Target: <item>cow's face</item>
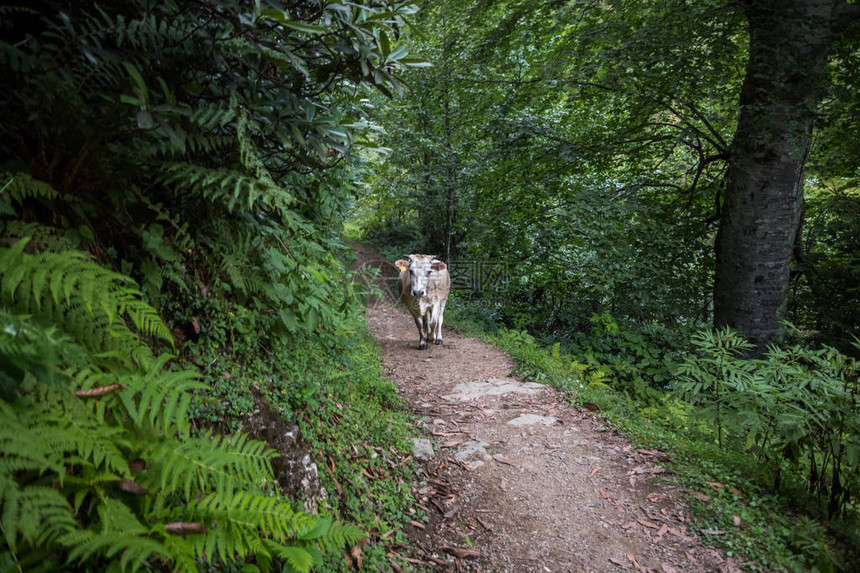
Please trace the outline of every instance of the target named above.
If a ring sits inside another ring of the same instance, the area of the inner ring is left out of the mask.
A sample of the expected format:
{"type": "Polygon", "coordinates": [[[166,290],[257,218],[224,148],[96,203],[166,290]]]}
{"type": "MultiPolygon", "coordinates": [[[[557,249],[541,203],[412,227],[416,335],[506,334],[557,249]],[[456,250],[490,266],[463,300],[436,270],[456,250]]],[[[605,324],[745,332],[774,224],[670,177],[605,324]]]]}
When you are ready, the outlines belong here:
{"type": "Polygon", "coordinates": [[[427,290],[427,286],[432,272],[447,269],[445,263],[436,259],[435,256],[427,255],[407,255],[407,260],[398,260],[395,264],[403,270],[404,269],[410,273],[411,283],[411,295],[419,297],[424,296],[427,290]]]}

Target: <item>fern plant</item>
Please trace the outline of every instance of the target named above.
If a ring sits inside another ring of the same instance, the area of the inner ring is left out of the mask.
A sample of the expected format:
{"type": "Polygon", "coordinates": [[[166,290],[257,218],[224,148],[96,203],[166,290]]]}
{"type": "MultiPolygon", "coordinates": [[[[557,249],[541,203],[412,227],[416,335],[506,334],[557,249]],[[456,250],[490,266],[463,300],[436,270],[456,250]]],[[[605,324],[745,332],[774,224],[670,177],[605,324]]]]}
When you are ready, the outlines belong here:
{"type": "Polygon", "coordinates": [[[678,366],[676,371],[677,377],[675,389],[682,398],[699,407],[697,411],[699,416],[715,424],[719,446],[723,448],[723,441],[726,415],[736,414],[740,412],[738,396],[751,386],[755,363],[743,359],[743,353],[751,349],[752,345],[729,327],[717,330],[705,330],[693,336],[692,343],[698,350],[698,354],[689,358],[678,366]]]}
{"type": "Polygon", "coordinates": [[[845,510],[860,487],[860,384],[856,362],[832,348],[809,349],[799,345],[772,346],[763,359],[745,360],[739,354],[752,347],[734,331],[725,329],[717,331],[704,331],[695,337],[693,343],[699,350],[679,367],[675,389],[682,398],[695,405],[698,416],[714,427],[721,447],[726,436],[731,437],[733,446],[744,448],[765,464],[775,490],[781,487],[785,470],[792,481],[803,483],[812,501],[831,518],[845,510]]]}
{"type": "Polygon", "coordinates": [[[206,386],[159,351],[174,351],[192,360],[196,341],[233,364],[263,363],[273,347],[289,355],[310,338],[333,337],[343,312],[343,268],[333,253],[345,248],[338,236],[351,176],[346,162],[370,87],[389,93],[399,90],[396,70],[406,64],[407,46],[401,35],[404,17],[416,9],[408,1],[331,3],[307,0],[294,3],[199,0],[106,2],[79,0],[71,11],[59,12],[42,5],[6,13],[10,34],[0,40],[0,66],[6,87],[0,94],[0,279],[2,429],[3,565],[27,569],[196,569],[195,560],[305,570],[325,551],[362,534],[354,528],[294,513],[269,485],[271,454],[259,443],[237,436],[191,435],[188,418],[194,393],[218,394],[214,383],[206,386]],[[225,334],[224,317],[253,315],[254,335],[225,334]]]}
{"type": "Polygon", "coordinates": [[[225,563],[248,562],[265,571],[283,561],[287,570],[304,571],[321,562],[322,552],[344,543],[354,543],[364,535],[361,530],[297,512],[272,489],[271,450],[239,433],[231,436],[192,435],[187,416],[194,391],[202,387],[193,371],[174,369],[168,355],[153,356],[141,337],[170,337],[154,310],[140,300],[136,287],[125,277],[103,269],[79,252],[29,254],[26,240],[0,250],[0,358],[0,452],[0,497],[3,544],[0,563],[23,571],[76,569],[103,570],[112,567],[130,571],[155,568],[197,572],[196,560],[225,563]]]}

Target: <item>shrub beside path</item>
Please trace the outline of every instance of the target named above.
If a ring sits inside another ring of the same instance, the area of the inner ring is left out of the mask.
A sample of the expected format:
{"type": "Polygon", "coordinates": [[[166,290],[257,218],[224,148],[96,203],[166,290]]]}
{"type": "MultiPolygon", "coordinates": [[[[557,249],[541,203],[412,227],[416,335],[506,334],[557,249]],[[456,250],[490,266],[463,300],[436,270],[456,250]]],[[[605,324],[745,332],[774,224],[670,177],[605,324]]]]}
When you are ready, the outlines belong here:
{"type": "Polygon", "coordinates": [[[368,304],[367,317],[370,329],[382,346],[385,371],[424,426],[425,440],[417,440],[415,455],[423,459],[423,485],[413,490],[417,503],[425,509],[430,521],[408,526],[415,554],[409,557],[437,570],[526,573],[637,571],[667,573],[686,571],[730,573],[743,570],[740,561],[702,544],[691,530],[681,490],[666,480],[666,453],[638,450],[608,427],[597,414],[571,406],[557,389],[509,377],[514,363],[508,355],[482,341],[461,336],[445,328],[443,345],[417,350],[417,332],[410,316],[391,299],[397,269],[382,262],[374,248],[354,243],[359,266],[380,268],[378,283],[387,295],[368,304]]]}

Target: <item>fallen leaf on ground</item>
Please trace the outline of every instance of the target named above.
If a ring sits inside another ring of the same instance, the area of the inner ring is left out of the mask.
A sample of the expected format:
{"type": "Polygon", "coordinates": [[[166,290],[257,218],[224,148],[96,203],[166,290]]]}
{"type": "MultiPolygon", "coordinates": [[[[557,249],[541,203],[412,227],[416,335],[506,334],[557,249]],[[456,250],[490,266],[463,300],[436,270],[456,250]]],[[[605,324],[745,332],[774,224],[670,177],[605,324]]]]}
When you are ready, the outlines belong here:
{"type": "Polygon", "coordinates": [[[660,529],[660,526],[652,522],[643,519],[639,519],[638,522],[642,525],[649,528],[654,529],[660,529]]]}
{"type": "Polygon", "coordinates": [[[466,558],[476,558],[480,556],[480,552],[476,549],[459,547],[445,546],[441,548],[445,552],[457,558],[463,559],[466,558]]]}
{"type": "Polygon", "coordinates": [[[709,497],[705,494],[700,492],[693,492],[693,497],[694,497],[700,500],[700,501],[707,502],[709,501],[709,497]]]}
{"type": "Polygon", "coordinates": [[[424,530],[426,526],[422,523],[412,520],[409,523],[415,527],[419,529],[424,530]]]}
{"type": "Polygon", "coordinates": [[[118,487],[122,490],[131,493],[141,495],[145,495],[149,494],[149,491],[132,480],[128,479],[123,479],[118,482],[118,487]]]}
{"type": "Polygon", "coordinates": [[[424,561],[417,559],[404,556],[392,551],[388,555],[390,560],[394,556],[395,556],[407,562],[416,564],[427,565],[428,563],[424,561]]]}
{"type": "Polygon", "coordinates": [[[362,553],[361,548],[358,544],[350,550],[350,555],[354,560],[357,570],[361,570],[362,566],[362,553]]]}
{"type": "Polygon", "coordinates": [[[741,527],[742,523],[741,518],[738,516],[737,515],[733,515],[733,524],[737,527],[741,527]]]}
{"type": "Polygon", "coordinates": [[[628,553],[627,556],[628,560],[633,564],[634,568],[638,571],[646,571],[638,562],[632,553],[628,553]]]}
{"type": "Polygon", "coordinates": [[[590,473],[589,478],[593,477],[596,473],[602,469],[601,467],[597,467],[590,473]]]}
{"type": "Polygon", "coordinates": [[[504,456],[500,454],[496,454],[491,457],[495,460],[500,463],[512,466],[516,465],[504,456]]]}
{"type": "Polygon", "coordinates": [[[175,522],[166,524],[164,526],[165,531],[174,535],[184,535],[206,533],[206,527],[200,523],[192,522],[175,522]]]}
{"type": "Polygon", "coordinates": [[[656,466],[638,466],[626,474],[628,475],[651,474],[658,474],[664,472],[664,468],[658,465],[656,466]]]}

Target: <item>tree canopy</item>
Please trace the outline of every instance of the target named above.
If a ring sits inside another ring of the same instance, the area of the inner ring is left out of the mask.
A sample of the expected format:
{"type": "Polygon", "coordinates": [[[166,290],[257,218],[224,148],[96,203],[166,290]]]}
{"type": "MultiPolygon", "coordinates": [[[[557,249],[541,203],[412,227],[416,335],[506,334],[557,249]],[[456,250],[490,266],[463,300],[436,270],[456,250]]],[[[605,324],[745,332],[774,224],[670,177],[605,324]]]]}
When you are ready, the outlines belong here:
{"type": "MultiPolygon", "coordinates": [[[[754,339],[760,352],[780,331],[779,321],[811,316],[802,310],[826,290],[853,291],[853,287],[824,286],[826,247],[817,241],[795,242],[803,209],[800,190],[817,197],[827,193],[822,182],[838,178],[844,206],[855,201],[856,162],[848,164],[832,125],[851,126],[856,108],[852,62],[856,55],[854,5],[822,3],[624,2],[451,2],[422,11],[420,21],[431,32],[422,47],[434,67],[408,76],[411,96],[379,118],[387,130],[387,146],[399,151],[384,159],[373,186],[383,224],[393,230],[413,225],[424,249],[456,258],[503,260],[509,271],[512,289],[501,312],[512,324],[525,315],[528,326],[568,337],[585,328],[591,316],[604,312],[638,323],[711,322],[735,326],[754,339]],[[776,181],[762,166],[762,156],[785,158],[782,200],[753,180],[776,181]],[[776,205],[785,205],[787,219],[778,219],[776,205]],[[791,147],[766,150],[764,142],[791,147]]],[[[845,342],[858,330],[843,323],[816,319],[806,326],[845,342]]],[[[853,221],[850,208],[835,215],[853,221]]]]}

